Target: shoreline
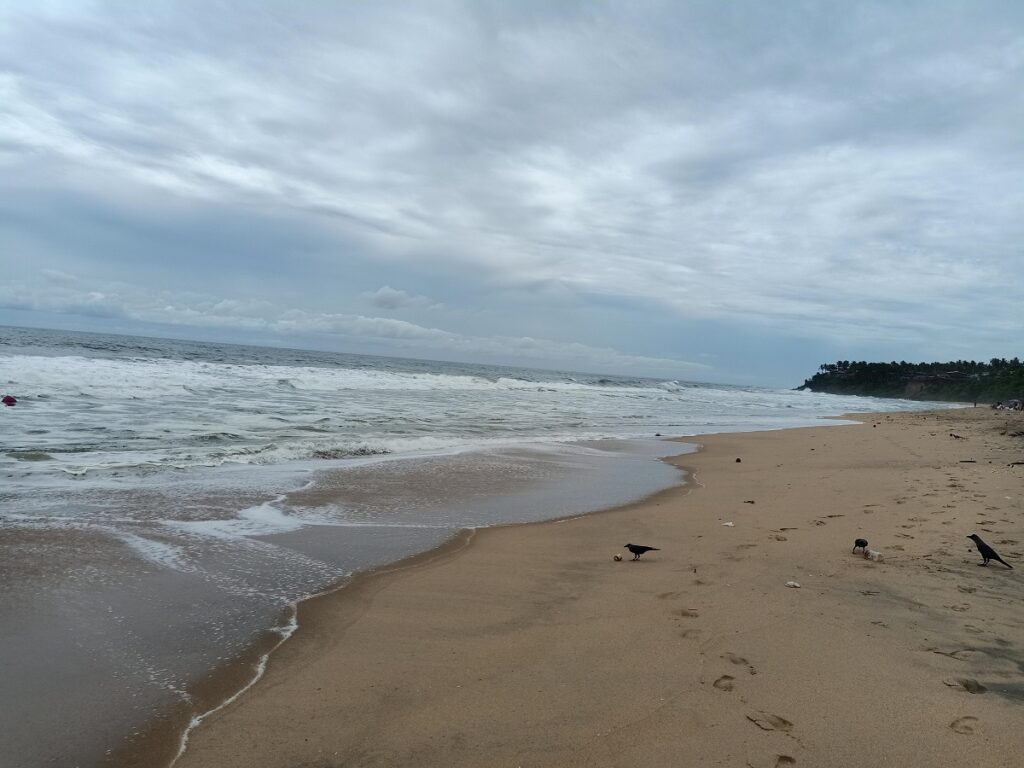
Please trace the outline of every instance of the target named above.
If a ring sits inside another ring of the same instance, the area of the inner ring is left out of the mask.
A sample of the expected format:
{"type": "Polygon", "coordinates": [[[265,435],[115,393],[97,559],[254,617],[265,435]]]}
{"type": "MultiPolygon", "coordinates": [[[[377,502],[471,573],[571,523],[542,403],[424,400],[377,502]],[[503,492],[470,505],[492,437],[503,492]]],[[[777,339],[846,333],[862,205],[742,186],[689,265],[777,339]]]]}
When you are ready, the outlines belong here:
{"type": "MultiPolygon", "coordinates": [[[[772,443],[772,436],[787,435],[789,442],[793,442],[795,434],[803,433],[798,442],[807,442],[808,433],[818,433],[842,429],[851,430],[863,430],[880,426],[884,422],[893,422],[934,419],[953,418],[950,414],[958,414],[962,411],[917,412],[906,414],[848,415],[840,418],[868,419],[877,422],[870,425],[866,420],[856,425],[825,425],[813,427],[804,427],[768,432],[740,433],[731,432],[718,435],[702,435],[689,438],[672,438],[680,442],[699,442],[698,453],[685,454],[666,460],[673,464],[687,470],[685,482],[679,485],[659,492],[645,499],[622,506],[554,521],[534,522],[505,525],[461,532],[441,546],[390,565],[358,574],[329,591],[302,601],[297,608],[298,631],[291,637],[292,642],[278,645],[270,657],[267,675],[258,681],[254,687],[246,689],[246,695],[225,708],[223,704],[205,715],[206,720],[196,731],[196,738],[177,765],[228,765],[259,764],[225,758],[230,750],[222,748],[222,740],[232,741],[239,730],[237,723],[239,719],[251,718],[250,710],[264,711],[268,705],[273,706],[264,692],[271,688],[293,687],[303,683],[289,678],[288,669],[294,670],[296,664],[305,665],[309,660],[317,664],[329,663],[332,652],[335,659],[341,651],[336,646],[341,636],[349,634],[349,630],[356,627],[373,608],[376,616],[391,620],[396,618],[394,613],[374,606],[376,596],[382,593],[401,592],[401,588],[393,589],[393,585],[400,583],[405,586],[416,579],[417,571],[433,578],[440,570],[459,570],[461,565],[464,570],[469,553],[478,554],[485,545],[493,555],[496,540],[505,539],[497,549],[508,549],[510,539],[516,539],[520,545],[524,538],[536,544],[537,540],[549,538],[545,535],[537,536],[538,531],[554,533],[557,526],[569,524],[590,528],[601,527],[600,522],[615,518],[630,518],[632,526],[643,527],[645,522],[650,526],[651,520],[644,520],[645,515],[685,498],[694,499],[699,495],[693,493],[693,488],[701,488],[701,495],[709,492],[708,486],[703,483],[703,474],[711,468],[712,486],[718,482],[714,479],[727,471],[740,468],[739,463],[736,468],[720,465],[721,451],[733,445],[742,446],[743,451],[756,450],[751,444],[772,443]],[[219,735],[213,738],[210,734],[215,732],[219,735]],[[469,547],[471,541],[475,546],[469,547]]],[[[117,750],[105,765],[117,766],[154,764],[154,748],[158,751],[160,724],[155,724],[154,730],[135,745],[146,747],[145,751],[132,751],[125,749],[117,750]]],[[[599,596],[601,588],[615,590],[614,580],[620,576],[613,569],[630,568],[634,571],[650,570],[652,561],[647,558],[641,561],[645,568],[616,563],[606,567],[604,561],[609,560],[612,549],[607,553],[602,552],[598,557],[601,562],[600,584],[586,591],[594,592],[589,597],[599,596]]],[[[747,725],[754,722],[758,731],[779,733],[789,739],[793,738],[793,722],[780,715],[761,716],[755,713],[752,717],[748,712],[746,719],[747,725]],[[777,717],[778,723],[771,719],[777,717]]],[[[682,608],[673,621],[677,625],[675,634],[683,641],[699,636],[701,631],[694,634],[690,627],[683,629],[678,628],[690,623],[689,619],[696,619],[704,612],[691,608],[682,608]]],[[[302,750],[301,733],[294,733],[295,738],[301,741],[297,744],[278,744],[283,754],[289,754],[288,759],[298,763],[300,754],[308,759],[311,753],[302,750]]],[[[449,745],[444,763],[435,757],[432,764],[460,764],[457,759],[464,759],[466,749],[457,745],[449,745]],[[447,762],[453,756],[457,758],[455,763],[447,762]]],[[[659,600],[670,601],[687,593],[697,591],[704,586],[710,586],[712,582],[704,582],[702,578],[693,579],[695,588],[656,595],[659,600]]],[[[698,528],[703,532],[697,538],[710,537],[715,530],[712,525],[720,526],[718,530],[733,533],[735,529],[728,529],[720,527],[721,519],[713,521],[703,520],[698,528]]],[[[716,693],[724,690],[717,683],[727,677],[729,686],[739,687],[737,670],[726,665],[726,670],[735,673],[719,676],[711,687],[716,693]]],[[[353,658],[365,651],[371,657],[379,658],[379,649],[372,649],[353,641],[346,649],[346,653],[353,653],[353,658]]],[[[740,507],[731,511],[729,516],[737,519],[737,528],[741,527],[741,514],[756,509],[755,499],[745,500],[750,506],[746,508],[740,507]]],[[[796,590],[783,590],[781,594],[772,594],[772,600],[792,601],[792,595],[801,594],[796,590]]],[[[495,586],[493,574],[489,576],[486,567],[483,571],[477,570],[474,574],[485,580],[490,579],[486,587],[481,587],[486,594],[487,588],[495,586]]],[[[405,647],[401,635],[390,635],[386,637],[377,637],[385,643],[405,647]]],[[[598,575],[589,562],[595,556],[587,551],[585,568],[591,578],[598,575]]],[[[493,651],[474,649],[482,660],[494,661],[493,651]]],[[[519,549],[516,556],[519,560],[531,560],[530,549],[519,549]]],[[[775,546],[785,546],[788,537],[781,533],[775,533],[775,546]]],[[[616,719],[615,708],[610,711],[597,707],[602,710],[598,719],[609,718],[616,719]]],[[[737,557],[737,552],[721,553],[739,563],[748,558],[737,557]]],[[[406,680],[418,676],[417,667],[406,670],[406,680]]],[[[561,733],[561,741],[568,744],[574,743],[569,733],[561,733]]],[[[747,658],[732,654],[744,662],[730,662],[738,667],[741,672],[747,658]]],[[[617,627],[606,634],[621,638],[622,628],[617,627]]],[[[872,570],[889,567],[890,563],[883,565],[871,563],[868,567],[872,570]]],[[[707,563],[700,563],[700,567],[714,570],[714,560],[707,563]]],[[[742,549],[756,549],[760,545],[744,542],[742,549]]],[[[492,644],[500,639],[500,634],[492,631],[490,637],[492,644]]],[[[706,688],[702,675],[696,686],[697,691],[706,688]]],[[[900,556],[896,551],[887,552],[887,556],[894,557],[897,564],[900,556]]],[[[660,555],[653,562],[663,561],[670,556],[659,553],[650,553],[660,555]]],[[[1021,637],[1006,641],[1016,648],[1021,637]]],[[[359,678],[365,681],[373,679],[373,675],[365,673],[359,678]]],[[[473,711],[458,710],[466,717],[472,718],[473,711]]],[[[787,526],[775,527],[780,531],[796,530],[787,526]]],[[[413,623],[412,627],[417,631],[424,629],[423,625],[413,623]]],[[[779,472],[780,483],[787,477],[786,472],[779,472]]],[[[538,764],[556,764],[542,759],[534,762],[538,764]]],[[[385,707],[376,716],[385,716],[389,708],[385,707]]],[[[371,761],[357,761],[353,764],[378,764],[371,761]]],[[[822,522],[817,525],[818,531],[823,530],[827,523],[822,522]]],[[[632,700],[630,706],[643,708],[640,703],[632,700]]],[[[412,710],[423,714],[422,707],[413,706],[412,710]]],[[[577,636],[576,640],[586,644],[588,639],[577,636]]],[[[459,635],[448,640],[455,643],[460,642],[459,635]]],[[[315,737],[320,731],[312,728],[310,735],[315,737]]],[[[571,634],[577,634],[569,627],[562,630],[571,634]]],[[[488,595],[487,602],[493,602],[495,595],[488,595]]],[[[1005,555],[1008,547],[1004,545],[1000,550],[1005,555]]],[[[666,517],[663,510],[658,513],[661,519],[666,517]]],[[[166,740],[166,727],[170,723],[164,722],[165,744],[166,740]]],[[[494,751],[488,750],[482,753],[491,756],[494,751]]],[[[422,736],[420,728],[415,728],[414,732],[422,736]]],[[[533,564],[528,564],[524,569],[529,571],[533,564]]],[[[1018,519],[1014,524],[1019,527],[1022,521],[1018,519]]],[[[969,415],[974,409],[964,409],[969,415]]],[[[1001,414],[990,419],[1004,418],[1001,414]]],[[[828,576],[834,578],[839,574],[833,573],[828,576]]],[[[484,663],[481,669],[486,670],[488,665],[484,663]]],[[[855,696],[864,703],[863,696],[855,696]]],[[[343,736],[341,743],[349,743],[343,736]]],[[[252,670],[251,660],[247,669],[252,670]]],[[[221,681],[230,679],[228,674],[221,681]]],[[[476,753],[476,759],[480,759],[480,753],[476,753]]],[[[987,700],[992,701],[994,697],[988,696],[987,700]]],[[[755,672],[749,671],[751,679],[755,672]]],[[[753,670],[753,665],[749,663],[749,669],[753,670]]],[[[833,517],[843,517],[842,513],[833,517]]],[[[693,570],[696,575],[697,569],[696,565],[693,570]]],[[[933,653],[941,655],[941,650],[933,653]]],[[[334,763],[324,762],[325,766],[334,763]]],[[[1003,763],[990,763],[997,766],[1003,763]]],[[[332,678],[324,676],[325,681],[332,678]]],[[[729,687],[728,692],[732,692],[733,688],[729,687]]],[[[404,712],[404,707],[397,708],[404,712]]],[[[523,754],[516,750],[517,755],[523,754]]],[[[415,737],[412,742],[418,742],[415,737]]]]}
{"type": "MultiPolygon", "coordinates": [[[[172,768],[187,750],[189,736],[202,722],[243,696],[262,679],[274,653],[302,627],[300,613],[307,604],[331,597],[344,590],[352,590],[355,595],[375,578],[453,555],[468,545],[477,529],[460,529],[440,545],[393,562],[357,572],[315,594],[303,598],[282,610],[277,626],[263,631],[244,652],[228,660],[192,685],[189,692],[192,701],[202,703],[196,708],[183,702],[165,712],[132,737],[124,740],[99,764],[103,768],[151,767],[155,765],[172,768]]],[[[538,521],[508,525],[541,525],[549,521],[538,521]]]]}
{"type": "Polygon", "coordinates": [[[394,561],[355,572],[314,594],[304,597],[281,611],[274,627],[263,630],[243,652],[225,661],[189,687],[189,701],[183,701],[165,711],[113,748],[98,768],[152,768],[155,764],[167,768],[175,768],[187,749],[190,735],[202,723],[243,696],[262,680],[274,654],[304,626],[302,614],[315,609],[316,602],[337,598],[341,592],[349,600],[358,601],[359,595],[372,590],[377,580],[455,557],[469,546],[476,537],[486,532],[515,528],[554,525],[586,517],[611,513],[642,504],[663,494],[686,490],[693,484],[690,472],[679,460],[702,450],[697,440],[704,435],[660,438],[666,441],[695,446],[689,450],[655,460],[671,464],[684,472],[680,482],[628,502],[601,509],[569,514],[560,517],[512,522],[456,529],[450,537],[437,545],[394,561]]]}

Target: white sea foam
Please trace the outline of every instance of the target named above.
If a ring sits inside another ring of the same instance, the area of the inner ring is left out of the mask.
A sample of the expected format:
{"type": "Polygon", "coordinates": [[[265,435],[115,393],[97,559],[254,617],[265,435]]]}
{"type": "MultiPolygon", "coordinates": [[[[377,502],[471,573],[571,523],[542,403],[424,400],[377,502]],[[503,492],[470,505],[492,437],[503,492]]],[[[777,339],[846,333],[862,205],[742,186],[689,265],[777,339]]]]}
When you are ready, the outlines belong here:
{"type": "Polygon", "coordinates": [[[232,539],[265,536],[297,530],[308,524],[297,516],[284,512],[275,505],[282,503],[283,497],[272,502],[268,502],[239,511],[236,518],[224,519],[192,520],[187,521],[177,520],[164,521],[165,525],[183,532],[199,536],[224,539],[232,539]]]}
{"type": "Polygon", "coordinates": [[[182,572],[189,572],[194,570],[183,548],[166,542],[159,541],[122,530],[112,530],[113,534],[127,545],[143,559],[147,561],[163,567],[182,572]]]}
{"type": "MultiPolygon", "coordinates": [[[[243,365],[161,359],[127,359],[91,358],[78,355],[60,356],[0,355],[0,368],[17,372],[11,383],[37,396],[57,397],[70,396],[101,399],[124,398],[150,401],[184,399],[190,396],[230,395],[249,390],[269,402],[292,391],[300,392],[377,391],[476,391],[569,392],[600,390],[606,387],[566,380],[538,382],[506,377],[489,378],[484,376],[373,370],[356,368],[273,365],[243,365]]],[[[616,387],[622,394],[643,393],[663,385],[652,381],[645,387],[616,387]]]]}
{"type": "Polygon", "coordinates": [[[249,681],[233,694],[218,705],[204,712],[193,715],[188,725],[182,733],[180,738],[178,751],[172,760],[169,768],[173,767],[185,752],[192,731],[202,723],[205,719],[233,703],[261,679],[265,672],[271,654],[292,636],[298,628],[296,616],[296,605],[292,603],[290,617],[284,625],[272,629],[279,636],[279,640],[265,653],[261,655],[253,669],[253,673],[249,681]]]}

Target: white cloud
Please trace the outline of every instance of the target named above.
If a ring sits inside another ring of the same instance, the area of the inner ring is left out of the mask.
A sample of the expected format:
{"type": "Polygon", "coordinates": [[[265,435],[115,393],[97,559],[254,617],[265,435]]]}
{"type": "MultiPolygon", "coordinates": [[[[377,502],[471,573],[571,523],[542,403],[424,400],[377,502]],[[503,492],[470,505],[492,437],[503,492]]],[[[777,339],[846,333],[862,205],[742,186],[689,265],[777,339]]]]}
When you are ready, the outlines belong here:
{"type": "Polygon", "coordinates": [[[75,285],[79,282],[76,276],[54,269],[44,269],[42,272],[44,279],[55,284],[69,286],[75,285]]]}
{"type": "Polygon", "coordinates": [[[385,309],[419,308],[434,309],[441,309],[443,305],[425,296],[410,294],[403,290],[384,285],[376,291],[364,293],[364,297],[368,298],[374,306],[385,309]]]}

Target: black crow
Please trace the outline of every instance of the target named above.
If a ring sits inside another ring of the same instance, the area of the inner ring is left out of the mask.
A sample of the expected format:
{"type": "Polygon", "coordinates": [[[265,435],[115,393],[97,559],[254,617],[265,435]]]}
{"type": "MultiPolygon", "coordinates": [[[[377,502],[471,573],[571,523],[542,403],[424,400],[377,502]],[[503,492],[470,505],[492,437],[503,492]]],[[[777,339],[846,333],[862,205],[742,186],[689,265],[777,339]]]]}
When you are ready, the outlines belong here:
{"type": "Polygon", "coordinates": [[[979,536],[973,534],[967,537],[974,541],[983,559],[982,565],[987,566],[990,560],[996,560],[1008,568],[1013,569],[1010,565],[1001,559],[991,546],[984,542],[979,536]]]}
{"type": "Polygon", "coordinates": [[[633,560],[638,560],[643,553],[650,551],[659,551],[658,548],[640,545],[628,544],[623,546],[628,549],[634,555],[633,560]]]}
{"type": "Polygon", "coordinates": [[[852,552],[856,552],[856,549],[860,548],[866,551],[868,546],[868,540],[861,538],[856,538],[854,546],[852,552]]]}

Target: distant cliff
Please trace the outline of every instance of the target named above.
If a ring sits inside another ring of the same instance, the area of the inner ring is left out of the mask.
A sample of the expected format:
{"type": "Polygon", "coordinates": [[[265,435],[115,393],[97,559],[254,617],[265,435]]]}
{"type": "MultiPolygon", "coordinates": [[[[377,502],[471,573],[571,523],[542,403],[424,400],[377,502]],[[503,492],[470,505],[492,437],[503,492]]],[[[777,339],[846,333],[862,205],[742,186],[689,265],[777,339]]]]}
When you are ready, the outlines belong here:
{"type": "Polygon", "coordinates": [[[911,363],[905,362],[875,363],[847,361],[821,365],[818,372],[796,389],[827,393],[925,400],[992,403],[1024,398],[1024,364],[1016,357],[1011,360],[995,358],[988,363],[969,361],[957,361],[941,363],[911,363]]]}

